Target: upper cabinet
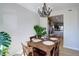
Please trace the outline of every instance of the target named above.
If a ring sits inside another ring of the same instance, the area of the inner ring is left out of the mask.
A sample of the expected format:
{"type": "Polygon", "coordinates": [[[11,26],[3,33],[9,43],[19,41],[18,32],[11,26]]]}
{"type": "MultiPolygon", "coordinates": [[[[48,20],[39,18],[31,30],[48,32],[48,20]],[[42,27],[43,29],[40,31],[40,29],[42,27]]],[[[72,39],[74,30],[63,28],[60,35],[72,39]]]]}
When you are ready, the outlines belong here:
{"type": "Polygon", "coordinates": [[[63,15],[55,15],[57,16],[52,16],[48,18],[48,22],[50,28],[51,25],[55,31],[59,31],[63,30],[63,15]]]}

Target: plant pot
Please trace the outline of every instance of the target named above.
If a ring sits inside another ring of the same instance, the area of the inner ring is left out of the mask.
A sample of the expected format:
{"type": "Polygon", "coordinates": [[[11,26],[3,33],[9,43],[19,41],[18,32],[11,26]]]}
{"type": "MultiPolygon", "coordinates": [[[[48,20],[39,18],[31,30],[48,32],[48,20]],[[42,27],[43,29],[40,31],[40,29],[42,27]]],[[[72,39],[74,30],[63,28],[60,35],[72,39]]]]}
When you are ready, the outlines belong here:
{"type": "Polygon", "coordinates": [[[40,35],[36,35],[36,38],[39,39],[42,37],[40,35]]]}

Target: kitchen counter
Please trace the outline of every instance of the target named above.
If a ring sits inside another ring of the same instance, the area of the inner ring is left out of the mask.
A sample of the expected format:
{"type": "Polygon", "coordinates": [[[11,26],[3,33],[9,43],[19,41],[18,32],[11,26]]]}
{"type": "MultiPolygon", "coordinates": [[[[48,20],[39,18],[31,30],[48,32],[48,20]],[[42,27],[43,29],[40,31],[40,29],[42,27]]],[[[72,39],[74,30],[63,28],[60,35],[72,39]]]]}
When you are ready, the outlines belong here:
{"type": "Polygon", "coordinates": [[[59,36],[63,37],[63,31],[54,31],[54,33],[49,35],[51,36],[56,35],[54,36],[59,36]]]}

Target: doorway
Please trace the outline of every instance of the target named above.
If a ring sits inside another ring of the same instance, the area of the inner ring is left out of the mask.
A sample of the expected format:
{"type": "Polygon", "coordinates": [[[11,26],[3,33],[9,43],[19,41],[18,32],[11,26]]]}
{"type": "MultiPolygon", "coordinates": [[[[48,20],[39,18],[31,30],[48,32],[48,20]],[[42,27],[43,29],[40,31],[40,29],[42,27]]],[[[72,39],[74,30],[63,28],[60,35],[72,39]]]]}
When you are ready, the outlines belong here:
{"type": "Polygon", "coordinates": [[[60,41],[60,46],[63,47],[63,36],[64,28],[63,15],[57,15],[49,17],[48,18],[48,28],[49,32],[48,30],[49,36],[55,36],[60,37],[61,43],[60,41]]]}

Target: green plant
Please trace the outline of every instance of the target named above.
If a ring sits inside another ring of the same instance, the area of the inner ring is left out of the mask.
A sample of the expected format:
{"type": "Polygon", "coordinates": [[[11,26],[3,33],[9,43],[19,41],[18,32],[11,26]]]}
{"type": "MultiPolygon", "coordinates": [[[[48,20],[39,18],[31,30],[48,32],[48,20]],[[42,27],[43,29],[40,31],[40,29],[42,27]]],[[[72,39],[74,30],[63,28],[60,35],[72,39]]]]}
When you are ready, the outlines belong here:
{"type": "Polygon", "coordinates": [[[45,35],[46,33],[47,35],[46,28],[44,28],[38,25],[36,25],[35,24],[34,29],[36,33],[36,34],[39,38],[45,35]]]}
{"type": "Polygon", "coordinates": [[[2,52],[2,56],[6,56],[9,52],[8,53],[8,48],[4,47],[3,46],[2,52]]]}
{"type": "Polygon", "coordinates": [[[4,32],[0,32],[0,55],[6,55],[8,49],[10,44],[11,44],[11,39],[10,41],[11,38],[8,33],[4,32]],[[4,47],[5,47],[5,48],[4,49],[4,47]]]}

